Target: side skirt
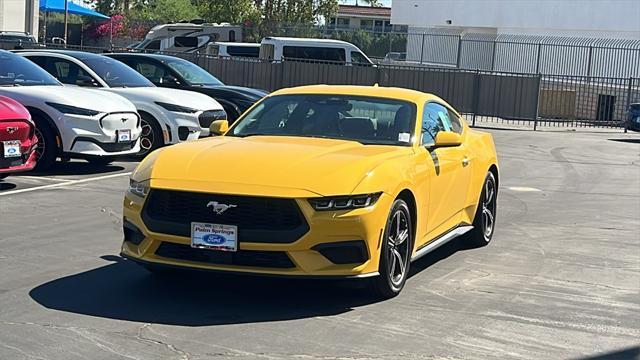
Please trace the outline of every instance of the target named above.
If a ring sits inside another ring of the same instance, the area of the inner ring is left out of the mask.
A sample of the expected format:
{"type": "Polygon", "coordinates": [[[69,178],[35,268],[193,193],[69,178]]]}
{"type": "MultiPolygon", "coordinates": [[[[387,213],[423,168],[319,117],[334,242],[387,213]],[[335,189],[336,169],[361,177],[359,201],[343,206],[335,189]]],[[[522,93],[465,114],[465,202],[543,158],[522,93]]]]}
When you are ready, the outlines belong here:
{"type": "Polygon", "coordinates": [[[435,250],[435,249],[460,236],[473,229],[473,226],[468,225],[464,225],[456,228],[450,231],[431,241],[420,248],[416,252],[411,259],[412,262],[435,250]]]}

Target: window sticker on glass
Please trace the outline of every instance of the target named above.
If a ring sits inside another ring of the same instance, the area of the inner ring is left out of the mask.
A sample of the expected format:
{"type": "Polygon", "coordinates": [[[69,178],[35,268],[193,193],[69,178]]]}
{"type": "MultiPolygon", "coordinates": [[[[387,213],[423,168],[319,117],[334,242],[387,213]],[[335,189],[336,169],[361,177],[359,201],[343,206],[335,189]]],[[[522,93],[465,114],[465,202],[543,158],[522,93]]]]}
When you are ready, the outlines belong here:
{"type": "Polygon", "coordinates": [[[403,142],[407,143],[411,141],[410,140],[411,134],[409,133],[399,133],[398,136],[398,140],[399,142],[403,142]]]}

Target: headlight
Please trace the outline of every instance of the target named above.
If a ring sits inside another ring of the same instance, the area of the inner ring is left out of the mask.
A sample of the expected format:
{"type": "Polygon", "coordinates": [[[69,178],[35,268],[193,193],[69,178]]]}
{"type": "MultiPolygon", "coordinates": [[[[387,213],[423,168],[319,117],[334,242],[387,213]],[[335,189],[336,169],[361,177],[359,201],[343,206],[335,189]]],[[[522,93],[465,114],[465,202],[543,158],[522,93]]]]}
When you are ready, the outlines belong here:
{"type": "Polygon", "coordinates": [[[155,102],[155,103],[168,111],[174,112],[185,113],[194,113],[198,111],[199,110],[187,107],[161,102],[155,102]]]}
{"type": "Polygon", "coordinates": [[[312,198],[308,200],[312,207],[317,211],[342,210],[346,210],[360,208],[364,208],[373,205],[378,200],[382,193],[381,191],[377,193],[368,194],[345,196],[326,197],[318,198],[312,198]]]}
{"type": "Polygon", "coordinates": [[[149,192],[149,181],[145,181],[139,182],[130,179],[129,191],[133,194],[143,198],[146,197],[149,192]]]}
{"type": "Polygon", "coordinates": [[[101,113],[95,110],[81,108],[73,106],[58,103],[46,102],[46,104],[52,107],[60,112],[64,114],[68,114],[88,116],[95,116],[101,113]]]}

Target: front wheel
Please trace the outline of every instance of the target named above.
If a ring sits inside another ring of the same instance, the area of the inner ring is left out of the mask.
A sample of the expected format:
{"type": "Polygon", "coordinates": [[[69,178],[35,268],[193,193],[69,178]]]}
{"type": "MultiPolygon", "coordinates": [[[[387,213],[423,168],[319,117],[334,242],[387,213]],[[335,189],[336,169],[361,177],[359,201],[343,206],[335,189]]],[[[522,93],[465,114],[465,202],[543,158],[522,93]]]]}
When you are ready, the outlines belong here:
{"type": "Polygon", "coordinates": [[[41,171],[51,168],[55,162],[58,155],[58,148],[55,135],[48,123],[41,119],[34,116],[36,126],[35,129],[35,135],[38,141],[35,149],[36,157],[36,164],[35,169],[41,171]]]}
{"type": "Polygon", "coordinates": [[[413,228],[411,216],[407,203],[401,199],[396,199],[393,204],[385,227],[380,254],[379,269],[380,275],[372,279],[372,288],[375,293],[383,298],[390,298],[399,294],[405,284],[409,271],[413,239],[413,228]]]}
{"type": "Polygon", "coordinates": [[[466,239],[472,246],[479,247],[486,246],[491,240],[495,231],[495,226],[497,206],[497,194],[498,190],[495,175],[489,170],[485,179],[473,223],[473,229],[465,235],[466,239]]]}
{"type": "Polygon", "coordinates": [[[158,123],[152,117],[145,115],[141,115],[141,126],[142,130],[140,138],[140,151],[136,154],[141,158],[143,158],[151,152],[156,149],[164,145],[164,142],[162,129],[158,123]]]}

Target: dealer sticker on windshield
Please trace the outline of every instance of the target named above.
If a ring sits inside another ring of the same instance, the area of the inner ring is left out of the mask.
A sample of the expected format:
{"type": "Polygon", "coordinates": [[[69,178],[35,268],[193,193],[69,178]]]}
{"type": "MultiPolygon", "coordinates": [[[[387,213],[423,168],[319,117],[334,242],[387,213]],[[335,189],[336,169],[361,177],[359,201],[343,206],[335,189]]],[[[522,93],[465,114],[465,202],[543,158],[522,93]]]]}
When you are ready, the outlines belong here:
{"type": "Polygon", "coordinates": [[[237,226],[231,225],[200,223],[193,222],[191,225],[191,247],[197,248],[201,248],[224,251],[237,251],[237,234],[238,230],[237,226]]]}
{"type": "Polygon", "coordinates": [[[4,141],[3,144],[3,156],[6,158],[17,157],[21,156],[20,147],[21,144],[20,141],[4,141]]]}

